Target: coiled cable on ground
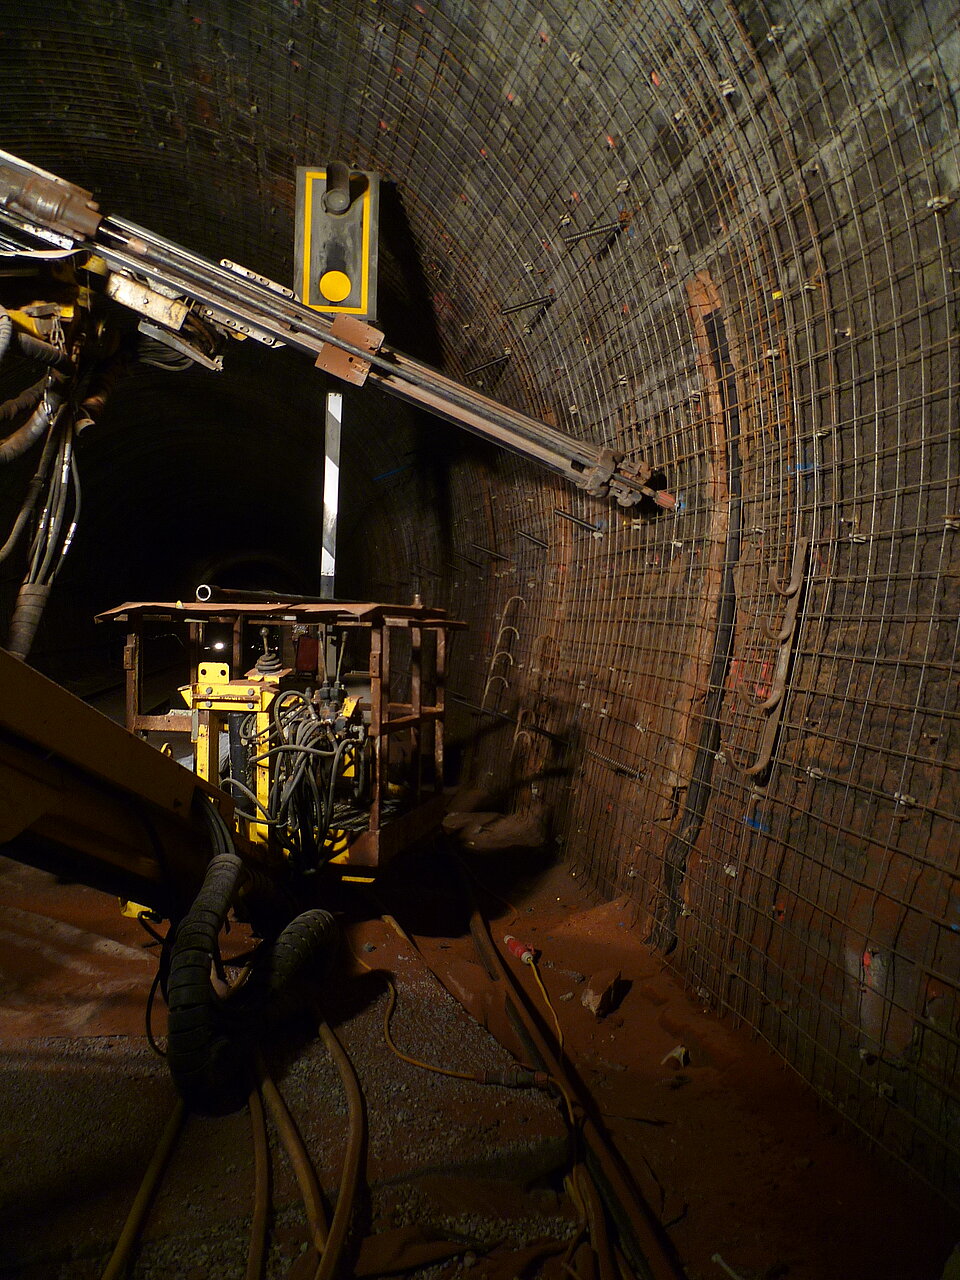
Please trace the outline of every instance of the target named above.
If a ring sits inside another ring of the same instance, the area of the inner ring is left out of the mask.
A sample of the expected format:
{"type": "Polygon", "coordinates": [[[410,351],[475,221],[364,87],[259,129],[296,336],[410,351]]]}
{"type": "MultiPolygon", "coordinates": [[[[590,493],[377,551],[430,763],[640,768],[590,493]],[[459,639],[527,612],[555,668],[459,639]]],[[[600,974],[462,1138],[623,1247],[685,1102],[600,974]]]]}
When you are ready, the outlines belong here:
{"type": "MultiPolygon", "coordinates": [[[[396,1056],[409,1064],[428,1071],[481,1084],[513,1088],[553,1088],[562,1096],[570,1125],[576,1124],[572,1098],[561,1082],[546,1073],[520,1064],[501,1072],[474,1072],[460,1071],[426,1062],[406,1054],[399,1049],[392,1038],[390,1023],[398,999],[395,984],[388,978],[388,1001],[384,1015],[383,1032],[385,1043],[396,1056]]],[[[385,912],[381,918],[408,946],[432,976],[436,977],[424,958],[415,941],[391,914],[385,912]]],[[[354,959],[370,972],[370,966],[354,954],[354,959]]]]}

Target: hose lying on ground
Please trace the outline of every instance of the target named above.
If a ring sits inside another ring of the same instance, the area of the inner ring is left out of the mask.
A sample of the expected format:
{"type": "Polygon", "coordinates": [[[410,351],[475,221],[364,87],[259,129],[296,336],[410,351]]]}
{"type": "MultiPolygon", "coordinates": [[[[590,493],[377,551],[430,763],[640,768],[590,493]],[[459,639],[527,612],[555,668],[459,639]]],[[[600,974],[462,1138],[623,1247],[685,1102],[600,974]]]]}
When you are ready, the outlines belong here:
{"type": "MultiPolygon", "coordinates": [[[[612,1147],[592,1113],[592,1107],[563,1061],[557,1057],[539,1027],[526,1010],[515,982],[492,941],[486,922],[474,903],[471,911],[470,930],[480,960],[492,981],[503,984],[507,1013],[518,1032],[550,1074],[565,1083],[565,1088],[576,1097],[583,1110],[580,1131],[583,1142],[583,1161],[604,1201],[618,1230],[621,1246],[641,1280],[683,1280],[684,1274],[671,1242],[643,1199],[619,1153],[612,1147]]],[[[602,1233],[596,1243],[607,1256],[604,1260],[609,1267],[609,1246],[602,1233]]],[[[599,1205],[594,1202],[585,1206],[596,1216],[599,1205]]]]}
{"type": "Polygon", "coordinates": [[[259,1090],[255,1087],[248,1096],[254,1151],[254,1201],[245,1280],[262,1280],[263,1271],[267,1248],[267,1233],[270,1207],[269,1144],[263,1105],[259,1090]]]}
{"type": "Polygon", "coordinates": [[[260,1065],[260,1086],[272,1119],[289,1158],[299,1185],[313,1245],[319,1254],[327,1245],[328,1231],[320,1187],[316,1172],[299,1131],[280,1093],[272,1079],[260,1065]]]}
{"type": "Polygon", "coordinates": [[[340,1187],[327,1241],[313,1280],[331,1280],[336,1275],[345,1244],[360,1180],[366,1139],[366,1121],[364,1104],[359,1082],[351,1062],[333,1031],[325,1022],[320,1025],[321,1038],[337,1065],[347,1098],[348,1112],[348,1136],[340,1187]]]}
{"type": "Polygon", "coordinates": [[[101,1280],[117,1280],[125,1274],[129,1259],[137,1240],[158,1183],[181,1129],[186,1113],[185,1105],[181,1100],[175,1106],[149,1164],[112,1255],[102,1275],[101,1280]]]}

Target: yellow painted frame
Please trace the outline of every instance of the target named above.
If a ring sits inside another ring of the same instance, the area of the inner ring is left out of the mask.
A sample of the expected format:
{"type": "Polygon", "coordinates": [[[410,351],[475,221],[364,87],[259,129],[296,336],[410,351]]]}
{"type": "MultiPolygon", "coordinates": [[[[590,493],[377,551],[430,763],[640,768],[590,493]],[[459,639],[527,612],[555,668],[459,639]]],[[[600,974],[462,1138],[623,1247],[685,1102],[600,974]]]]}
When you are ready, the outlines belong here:
{"type": "Polygon", "coordinates": [[[371,190],[369,184],[361,197],[363,204],[361,222],[362,226],[360,304],[357,308],[334,305],[318,306],[307,301],[310,295],[310,266],[313,184],[319,181],[326,182],[326,169],[308,170],[304,175],[304,198],[303,247],[301,270],[301,299],[309,308],[325,314],[340,314],[367,315],[369,307],[369,277],[370,213],[371,190]]]}

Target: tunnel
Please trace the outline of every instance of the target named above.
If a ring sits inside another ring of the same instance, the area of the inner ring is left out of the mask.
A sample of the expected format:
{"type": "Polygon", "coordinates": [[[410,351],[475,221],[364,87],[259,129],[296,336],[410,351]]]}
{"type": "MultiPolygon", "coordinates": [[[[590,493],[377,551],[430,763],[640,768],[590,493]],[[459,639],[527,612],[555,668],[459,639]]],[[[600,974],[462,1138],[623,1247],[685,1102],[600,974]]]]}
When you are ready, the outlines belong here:
{"type": "MultiPolygon", "coordinates": [[[[378,324],[390,344],[497,402],[647,467],[676,506],[620,506],[373,387],[344,387],[336,592],[351,600],[425,602],[468,624],[453,646],[448,684],[449,768],[519,827],[542,824],[560,873],[658,966],[698,1008],[786,1068],[874,1164],[921,1193],[956,1230],[960,1208],[960,718],[960,453],[957,325],[960,45],[956,8],[944,0],[313,0],[36,0],[2,7],[4,149],[95,194],[101,206],[216,262],[227,258],[286,286],[293,285],[297,167],[338,160],[381,176],[378,324]]],[[[76,446],[84,509],[37,634],[30,664],[80,695],[106,688],[121,668],[123,639],[93,617],[128,600],[182,600],[202,581],[311,594],[319,587],[325,394],[338,386],[299,352],[231,342],[222,373],[141,364],[119,382],[76,446]]],[[[15,555],[2,563],[5,626],[25,568],[15,555]]],[[[27,473],[9,467],[3,518],[12,521],[27,473]]],[[[935,1276],[921,1261],[882,1275],[935,1276]]]]}

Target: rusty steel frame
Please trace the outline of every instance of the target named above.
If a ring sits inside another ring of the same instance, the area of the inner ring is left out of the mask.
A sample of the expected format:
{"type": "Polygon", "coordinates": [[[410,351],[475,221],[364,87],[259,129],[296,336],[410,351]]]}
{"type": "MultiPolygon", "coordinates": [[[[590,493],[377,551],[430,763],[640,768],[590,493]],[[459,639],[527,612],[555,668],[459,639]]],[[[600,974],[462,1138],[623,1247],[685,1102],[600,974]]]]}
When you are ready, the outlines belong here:
{"type": "Polygon", "coordinates": [[[373,743],[374,766],[368,828],[351,840],[345,857],[335,860],[341,869],[378,867],[438,825],[444,811],[444,718],[449,634],[465,625],[446,617],[444,611],[417,605],[404,606],[371,603],[293,602],[268,602],[128,603],[99,615],[97,620],[124,623],[128,629],[124,655],[126,682],[126,726],[131,733],[185,731],[184,716],[145,714],[142,704],[142,668],[144,629],[149,623],[184,624],[188,627],[191,673],[198,668],[203,625],[214,622],[232,627],[234,675],[239,671],[244,623],[285,627],[296,625],[323,625],[343,631],[360,630],[370,635],[369,676],[371,691],[368,737],[373,743]],[[409,734],[414,796],[413,808],[384,822],[383,811],[391,742],[399,734],[409,734]],[[409,702],[391,700],[391,632],[408,632],[410,639],[409,702]],[[436,638],[431,670],[424,665],[424,638],[429,633],[436,638]],[[424,765],[429,757],[433,779],[432,789],[425,786],[424,765]],[[433,702],[424,702],[424,689],[433,686],[433,702]]]}

